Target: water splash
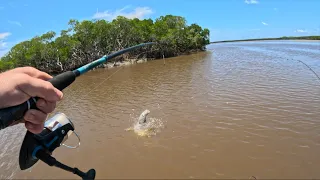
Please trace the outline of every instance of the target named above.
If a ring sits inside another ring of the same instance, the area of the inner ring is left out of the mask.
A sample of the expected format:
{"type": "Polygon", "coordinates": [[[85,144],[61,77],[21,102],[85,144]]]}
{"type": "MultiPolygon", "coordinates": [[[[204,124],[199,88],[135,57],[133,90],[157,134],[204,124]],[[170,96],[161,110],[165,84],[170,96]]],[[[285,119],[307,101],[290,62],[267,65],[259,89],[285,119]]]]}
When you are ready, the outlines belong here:
{"type": "Polygon", "coordinates": [[[132,131],[138,135],[138,136],[147,137],[155,136],[156,134],[161,132],[161,128],[162,130],[164,128],[164,124],[162,120],[157,118],[152,118],[154,117],[147,118],[147,122],[142,124],[139,123],[139,117],[134,117],[133,120],[133,125],[125,130],[128,131],[132,131]]]}

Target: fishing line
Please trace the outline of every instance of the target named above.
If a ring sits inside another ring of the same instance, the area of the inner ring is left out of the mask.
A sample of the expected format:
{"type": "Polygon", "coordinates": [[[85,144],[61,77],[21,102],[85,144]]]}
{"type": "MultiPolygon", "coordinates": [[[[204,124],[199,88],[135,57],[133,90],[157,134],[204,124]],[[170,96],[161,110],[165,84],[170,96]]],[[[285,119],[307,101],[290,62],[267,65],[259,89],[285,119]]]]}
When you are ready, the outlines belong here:
{"type": "MultiPolygon", "coordinates": [[[[300,62],[306,66],[317,78],[320,82],[320,77],[311,67],[301,60],[299,60],[291,58],[291,60],[300,62]]],[[[287,58],[283,58],[285,57],[275,55],[271,55],[271,56],[281,59],[285,59],[290,60],[287,58]]],[[[278,53],[280,52],[277,51],[272,51],[278,53]]],[[[225,73],[228,74],[228,73],[229,72],[225,73]]]]}
{"type": "MultiPolygon", "coordinates": [[[[294,60],[300,62],[306,66],[317,78],[320,82],[320,78],[319,76],[311,67],[301,60],[292,59],[290,60],[294,60]]],[[[180,92],[186,88],[185,86],[184,88],[180,88],[179,90],[174,93],[170,94],[170,97],[172,98],[170,98],[166,101],[163,103],[162,102],[162,106],[166,104],[171,100],[173,99],[173,95],[180,93],[180,92]]],[[[210,92],[210,90],[207,92],[203,93],[196,96],[191,97],[194,98],[195,98],[199,96],[204,95],[210,92]]],[[[285,58],[278,56],[278,58],[282,59],[286,59],[285,58]]],[[[156,96],[159,98],[162,98],[157,95],[156,96]]],[[[153,109],[155,108],[150,108],[153,109]]],[[[195,59],[194,57],[193,59],[195,59]]]]}
{"type": "MultiPolygon", "coordinates": [[[[178,94],[183,90],[184,90],[188,87],[186,86],[181,87],[183,88],[179,88],[179,90],[169,95],[169,99],[162,103],[150,103],[156,105],[150,105],[154,107],[149,108],[149,110],[159,109],[159,106],[164,106],[169,102],[178,94]]],[[[100,83],[92,88],[89,92],[85,94],[87,96],[99,87],[113,76],[117,74],[118,72],[124,68],[124,67],[125,66],[121,67],[116,71],[106,78],[103,78],[90,76],[88,77],[103,79],[100,83]]],[[[313,72],[313,73],[317,78],[320,82],[320,78],[319,76],[311,67],[301,60],[291,59],[292,60],[296,60],[294,61],[300,62],[306,66],[309,70],[313,72]]],[[[204,95],[210,92],[210,89],[208,92],[202,93],[198,95],[194,96],[191,97],[194,98],[195,98],[199,96],[204,95]]],[[[77,91],[72,93],[72,95],[80,95],[81,91],[80,89],[77,93],[77,91]]],[[[161,99],[164,97],[161,97],[157,94],[153,94],[159,99],[161,99]]],[[[161,109],[161,113],[165,116],[163,117],[167,116],[161,109]]],[[[287,59],[279,56],[278,57],[278,58],[285,59],[287,59]]],[[[197,57],[193,57],[194,60],[197,57]]],[[[78,104],[76,103],[72,104],[74,105],[78,104]]],[[[153,90],[156,91],[157,88],[153,90]]],[[[159,79],[156,81],[160,81],[159,79]]],[[[82,95],[81,98],[83,97],[82,95]]],[[[289,60],[288,58],[287,60],[289,60]]],[[[59,107],[58,105],[57,107],[59,107]]]]}
{"type": "MultiPolygon", "coordinates": [[[[153,107],[148,109],[151,110],[149,111],[159,108],[159,106],[164,106],[173,99],[176,95],[180,94],[180,92],[184,90],[189,87],[188,86],[182,85],[182,88],[178,88],[180,89],[169,95],[168,94],[169,98],[169,99],[164,102],[160,104],[161,103],[154,103],[152,104],[157,104],[158,106],[153,105],[153,107]]],[[[212,90],[208,90],[207,92],[199,94],[199,95],[194,96],[190,97],[192,99],[196,98],[196,97],[204,95],[209,93],[212,90]]],[[[167,114],[165,114],[161,109],[161,113],[164,115],[161,117],[165,117],[169,115],[167,114]]],[[[194,60],[198,59],[198,56],[193,56],[192,59],[194,60]]],[[[154,95],[157,97],[159,98],[157,99],[161,99],[163,98],[156,94],[154,95]]],[[[160,77],[157,81],[157,82],[160,81],[160,77]]],[[[183,102],[182,100],[181,104],[183,102]]],[[[155,90],[156,92],[156,89],[155,90]]]]}
{"type": "MultiPolygon", "coordinates": [[[[84,94],[84,96],[82,96],[80,96],[82,91],[80,88],[78,91],[73,91],[69,96],[73,95],[72,96],[72,97],[77,96],[75,97],[82,97],[78,99],[80,99],[84,97],[85,96],[89,96],[88,95],[95,90],[100,86],[106,81],[108,80],[122,69],[125,67],[120,67],[119,69],[107,77],[106,78],[94,77],[91,76],[92,78],[103,79],[102,82],[92,88],[88,93],[84,94]]],[[[72,103],[72,106],[70,107],[73,107],[79,104],[75,103],[72,103]]],[[[57,108],[60,107],[61,103],[59,103],[57,107],[57,108]]]]}
{"type": "Polygon", "coordinates": [[[320,78],[316,72],[308,65],[302,61],[301,60],[297,60],[297,61],[303,63],[307,68],[308,66],[309,70],[313,72],[318,79],[319,81],[320,79],[320,78]]]}
{"type": "MultiPolygon", "coordinates": [[[[295,61],[300,62],[306,66],[312,73],[313,71],[313,73],[317,78],[320,82],[320,77],[319,76],[311,67],[301,60],[291,58],[291,60],[295,61]]],[[[289,60],[290,59],[279,56],[275,56],[273,57],[277,57],[281,59],[285,59],[289,60]]]]}
{"type": "MultiPolygon", "coordinates": [[[[307,67],[316,77],[320,82],[320,77],[319,76],[311,67],[301,60],[291,58],[292,61],[296,61],[301,63],[307,67]]],[[[285,58],[278,56],[278,58],[290,60],[291,59],[285,58]]]]}
{"type": "MultiPolygon", "coordinates": [[[[117,71],[113,73],[109,76],[106,78],[102,78],[98,77],[88,76],[88,77],[100,79],[103,79],[101,83],[100,83],[94,87],[87,93],[85,95],[87,96],[99,87],[106,81],[116,74],[122,69],[125,67],[123,66],[124,67],[120,67],[117,71]]],[[[148,50],[150,51],[146,51],[137,55],[135,59],[136,59],[141,55],[147,53],[149,53],[157,50],[148,50]]],[[[74,92],[74,90],[71,94],[72,96],[76,95],[80,95],[81,91],[80,88],[79,90],[74,92]]],[[[61,104],[59,103],[57,106],[57,108],[60,107],[61,104]]],[[[78,103],[73,103],[72,107],[76,105],[78,103]]],[[[82,95],[81,99],[83,97],[82,95]]]]}
{"type": "Polygon", "coordinates": [[[112,76],[119,72],[120,70],[124,68],[125,67],[120,67],[120,68],[109,76],[96,86],[87,93],[86,95],[88,95],[92,92],[97,88],[102,85],[105,81],[109,80],[112,76]]]}
{"type": "MultiPolygon", "coordinates": [[[[98,79],[102,79],[104,80],[89,91],[89,92],[85,94],[87,96],[92,92],[102,85],[103,83],[109,79],[114,75],[118,73],[119,71],[125,67],[126,66],[121,66],[123,67],[120,67],[117,71],[113,73],[109,76],[107,78],[95,77],[86,75],[89,77],[98,79]]],[[[75,92],[73,91],[71,94],[72,96],[76,95],[80,95],[81,89],[79,89],[79,90],[75,92]]],[[[145,53],[147,53],[155,51],[156,50],[148,50],[150,51],[146,51],[141,53],[137,56],[136,57],[136,58],[145,53]]],[[[78,103],[74,103],[72,107],[77,104],[78,103]]],[[[57,107],[59,107],[60,103],[59,104],[57,107]]]]}

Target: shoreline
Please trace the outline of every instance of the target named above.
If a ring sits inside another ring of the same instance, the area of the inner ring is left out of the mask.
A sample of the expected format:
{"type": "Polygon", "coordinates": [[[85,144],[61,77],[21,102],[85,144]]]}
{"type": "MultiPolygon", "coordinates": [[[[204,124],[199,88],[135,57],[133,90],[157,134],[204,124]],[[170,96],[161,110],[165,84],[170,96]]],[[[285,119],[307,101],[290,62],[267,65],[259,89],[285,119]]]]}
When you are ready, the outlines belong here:
{"type": "MultiPolygon", "coordinates": [[[[173,56],[169,56],[162,58],[148,58],[130,59],[130,58],[122,60],[107,62],[100,65],[88,71],[94,71],[100,69],[110,69],[119,67],[128,66],[144,63],[148,62],[149,61],[160,60],[177,57],[182,56],[190,55],[195,54],[202,52],[207,52],[207,49],[205,48],[206,49],[189,50],[191,51],[181,53],[181,54],[173,56]]],[[[61,71],[51,71],[41,70],[53,76],[55,76],[66,71],[59,72],[61,71]]],[[[76,67],[75,69],[77,69],[76,67]]]]}
{"type": "Polygon", "coordinates": [[[303,42],[320,42],[320,40],[301,40],[303,39],[299,40],[300,39],[296,40],[292,40],[290,41],[295,41],[300,42],[298,41],[303,42]]]}
{"type": "Polygon", "coordinates": [[[127,66],[139,64],[149,62],[147,61],[161,60],[176,57],[187,55],[190,55],[202,52],[206,52],[208,50],[204,49],[206,50],[193,50],[188,52],[182,53],[176,56],[170,56],[162,58],[147,58],[131,59],[127,59],[120,61],[108,62],[101,65],[91,70],[104,69],[111,69],[113,68],[127,66]]]}
{"type": "Polygon", "coordinates": [[[212,42],[209,44],[214,44],[227,43],[242,42],[254,42],[269,41],[289,41],[304,42],[320,42],[320,40],[316,40],[304,39],[260,39],[258,40],[243,40],[227,41],[222,41],[212,42]]]}
{"type": "Polygon", "coordinates": [[[99,69],[104,68],[109,69],[117,67],[128,66],[136,64],[139,64],[147,62],[153,60],[151,59],[144,58],[140,59],[127,59],[122,61],[112,62],[108,62],[103,64],[102,67],[97,67],[93,69],[99,69]]]}

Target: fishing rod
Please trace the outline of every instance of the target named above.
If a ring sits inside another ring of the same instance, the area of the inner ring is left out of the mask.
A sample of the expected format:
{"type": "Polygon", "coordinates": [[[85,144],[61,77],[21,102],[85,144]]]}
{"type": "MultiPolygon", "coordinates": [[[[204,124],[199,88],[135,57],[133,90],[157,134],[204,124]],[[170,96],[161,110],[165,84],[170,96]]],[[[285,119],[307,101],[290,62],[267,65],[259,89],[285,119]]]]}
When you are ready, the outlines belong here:
{"type": "MultiPolygon", "coordinates": [[[[72,168],[61,163],[51,156],[52,152],[58,147],[63,146],[70,147],[63,144],[73,132],[78,137],[80,146],[80,139],[74,130],[74,126],[70,119],[64,113],[57,113],[45,122],[44,128],[42,132],[38,134],[34,134],[29,131],[27,131],[20,149],[19,162],[20,169],[23,170],[30,168],[39,160],[43,161],[50,166],[54,166],[73,173],[84,179],[94,179],[96,173],[94,169],[91,169],[85,173],[76,168],[72,168]]],[[[72,71],[66,71],[50,79],[49,81],[53,86],[61,91],[73,83],[76,79],[78,77],[98,66],[104,63],[108,60],[141,47],[156,44],[153,42],[148,42],[129,47],[108,55],[104,55],[103,57],[85,65],[72,71]]],[[[36,104],[38,97],[32,97],[28,100],[20,105],[0,109],[0,130],[5,128],[14,123],[21,121],[23,118],[25,113],[30,109],[37,109],[36,104]]]]}

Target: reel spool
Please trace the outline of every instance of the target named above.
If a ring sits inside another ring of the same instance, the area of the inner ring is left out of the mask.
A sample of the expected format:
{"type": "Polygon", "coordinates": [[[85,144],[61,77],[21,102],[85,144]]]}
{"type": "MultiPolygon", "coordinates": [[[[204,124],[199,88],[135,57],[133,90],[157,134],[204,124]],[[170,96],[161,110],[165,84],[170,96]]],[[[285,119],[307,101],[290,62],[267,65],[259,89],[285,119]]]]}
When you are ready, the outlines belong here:
{"type": "Polygon", "coordinates": [[[78,147],[80,144],[80,139],[78,135],[74,131],[74,125],[66,115],[62,113],[57,113],[52,117],[48,120],[45,123],[43,131],[39,134],[34,134],[28,131],[26,134],[20,150],[19,161],[19,165],[21,170],[25,170],[31,167],[35,164],[40,160],[44,162],[50,166],[55,166],[62,169],[73,173],[79,176],[83,179],[94,179],[96,174],[94,169],[90,169],[87,173],[85,173],[76,168],[72,168],[61,163],[51,156],[52,152],[58,147],[62,145],[71,148],[76,148],[65,145],[64,142],[74,133],[78,137],[79,141],[78,147]]]}

